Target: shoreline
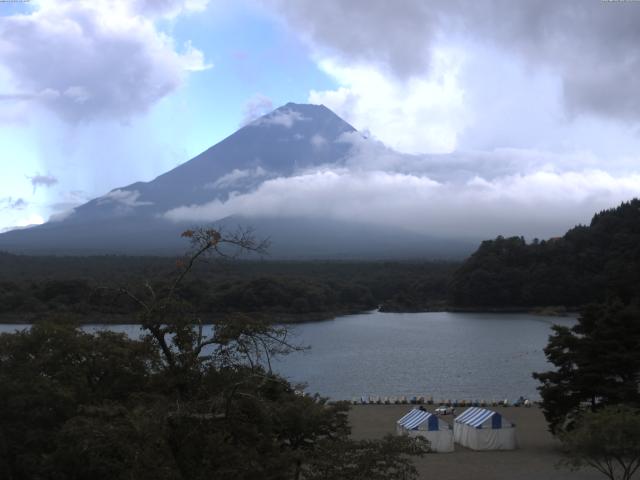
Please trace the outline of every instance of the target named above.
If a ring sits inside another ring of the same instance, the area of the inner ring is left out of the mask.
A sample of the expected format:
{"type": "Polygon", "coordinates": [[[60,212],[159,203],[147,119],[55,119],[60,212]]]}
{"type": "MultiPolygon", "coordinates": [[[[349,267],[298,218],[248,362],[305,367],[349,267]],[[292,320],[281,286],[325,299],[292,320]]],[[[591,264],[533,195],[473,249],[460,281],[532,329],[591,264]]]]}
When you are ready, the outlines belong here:
{"type": "MultiPolygon", "coordinates": [[[[546,307],[524,308],[510,307],[490,308],[468,307],[445,307],[439,306],[435,308],[429,308],[418,310],[387,310],[382,308],[357,311],[350,310],[327,312],[312,312],[300,314],[292,313],[239,312],[222,313],[217,315],[203,315],[203,325],[209,325],[213,323],[212,318],[225,316],[240,315],[266,318],[277,324],[290,325],[331,321],[341,317],[374,313],[397,314],[440,313],[513,314],[526,314],[544,317],[579,317],[579,310],[575,308],[562,310],[557,307],[546,307]]],[[[137,324],[137,314],[114,314],[96,313],[82,314],[70,312],[26,312],[24,313],[6,313],[0,314],[0,325],[14,324],[19,325],[29,325],[48,320],[55,321],[61,319],[67,319],[80,325],[122,325],[137,324]]]]}
{"type": "MultiPolygon", "coordinates": [[[[63,320],[82,325],[130,325],[139,323],[138,314],[115,314],[95,313],[83,314],[68,312],[50,312],[44,313],[29,312],[25,313],[6,313],[0,314],[0,325],[30,325],[46,321],[56,322],[63,320]]],[[[202,315],[202,325],[213,325],[214,319],[237,315],[259,317],[263,319],[268,319],[277,324],[300,324],[329,321],[344,316],[373,312],[376,310],[354,311],[319,312],[313,312],[301,314],[255,312],[237,312],[223,313],[216,315],[202,315]]]]}

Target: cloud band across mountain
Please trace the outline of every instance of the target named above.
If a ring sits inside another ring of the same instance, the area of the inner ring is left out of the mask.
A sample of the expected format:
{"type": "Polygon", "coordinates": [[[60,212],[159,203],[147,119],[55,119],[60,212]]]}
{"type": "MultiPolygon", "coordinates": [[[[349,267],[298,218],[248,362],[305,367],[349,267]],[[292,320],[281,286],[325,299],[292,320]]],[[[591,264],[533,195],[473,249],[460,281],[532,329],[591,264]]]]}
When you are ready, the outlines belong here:
{"type": "Polygon", "coordinates": [[[201,205],[182,206],[166,212],[164,216],[172,221],[197,223],[210,222],[234,215],[249,217],[303,217],[351,220],[445,237],[449,236],[464,237],[473,236],[492,237],[499,234],[550,237],[561,233],[577,221],[588,222],[593,212],[640,194],[640,174],[615,176],[601,170],[570,171],[561,173],[542,170],[526,174],[512,174],[488,180],[478,176],[462,182],[439,182],[427,176],[379,171],[352,171],[345,169],[325,169],[292,176],[267,180],[251,193],[234,193],[225,201],[217,200],[201,205]]]}

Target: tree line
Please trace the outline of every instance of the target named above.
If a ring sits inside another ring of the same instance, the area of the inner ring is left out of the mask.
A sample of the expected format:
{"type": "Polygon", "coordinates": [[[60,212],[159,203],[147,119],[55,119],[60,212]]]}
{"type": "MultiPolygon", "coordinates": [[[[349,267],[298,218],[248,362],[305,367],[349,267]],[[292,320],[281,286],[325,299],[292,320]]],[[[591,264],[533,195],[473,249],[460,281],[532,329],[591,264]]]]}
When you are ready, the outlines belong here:
{"type": "MultiPolygon", "coordinates": [[[[380,306],[387,311],[419,311],[443,305],[446,299],[449,280],[457,264],[444,262],[296,262],[248,260],[229,262],[219,261],[195,266],[192,275],[181,284],[179,294],[190,301],[201,314],[212,316],[236,312],[260,314],[283,320],[302,321],[306,319],[330,318],[336,315],[370,310],[380,306]]],[[[61,314],[72,314],[82,322],[101,321],[129,321],[137,308],[130,298],[114,293],[116,287],[129,286],[134,290],[146,282],[156,283],[178,269],[174,259],[155,257],[130,257],[110,256],[78,258],[74,257],[34,257],[0,254],[0,318],[38,320],[61,314]]]]}
{"type": "Polygon", "coordinates": [[[454,274],[450,285],[449,298],[452,305],[463,307],[531,307],[561,305],[571,308],[578,308],[594,302],[602,302],[609,298],[617,298],[626,303],[640,297],[640,200],[634,199],[619,206],[596,214],[588,226],[579,225],[567,232],[564,236],[547,240],[526,242],[523,237],[498,238],[482,242],[478,249],[454,274]]]}

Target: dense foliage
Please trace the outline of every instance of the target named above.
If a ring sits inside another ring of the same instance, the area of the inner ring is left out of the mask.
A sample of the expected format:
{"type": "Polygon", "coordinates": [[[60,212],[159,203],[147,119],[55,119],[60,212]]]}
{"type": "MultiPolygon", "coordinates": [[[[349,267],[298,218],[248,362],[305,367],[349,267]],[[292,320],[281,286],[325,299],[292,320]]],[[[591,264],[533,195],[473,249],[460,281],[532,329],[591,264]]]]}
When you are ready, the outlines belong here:
{"type": "Polygon", "coordinates": [[[354,479],[367,478],[412,479],[417,475],[408,455],[423,455],[429,445],[404,437],[390,437],[380,441],[351,441],[345,404],[328,404],[323,398],[298,395],[289,383],[270,371],[270,358],[297,348],[287,342],[287,330],[240,315],[218,319],[207,337],[196,309],[177,293],[196,259],[225,241],[249,249],[257,248],[250,239],[225,238],[212,230],[186,233],[194,240],[195,250],[173,279],[155,285],[147,284],[139,291],[121,290],[138,308],[138,319],[146,336],[137,341],[108,331],[91,335],[73,326],[56,323],[42,323],[20,333],[0,335],[0,478],[12,480],[203,479],[354,479]]]}
{"type": "Polygon", "coordinates": [[[558,305],[577,307],[616,296],[626,302],[635,297],[640,297],[640,200],[635,199],[616,208],[598,213],[593,218],[589,226],[577,226],[566,233],[563,237],[528,243],[522,237],[502,238],[483,242],[479,248],[454,275],[451,287],[450,297],[453,304],[461,307],[528,307],[558,305]]]}
{"type": "Polygon", "coordinates": [[[634,303],[626,305],[617,300],[606,304],[592,305],[584,310],[577,324],[573,327],[553,326],[554,332],[545,351],[547,358],[557,369],[551,371],[533,374],[542,384],[539,388],[543,401],[544,414],[553,432],[557,432],[564,428],[570,428],[574,420],[585,410],[597,410],[605,406],[622,404],[640,406],[640,305],[634,303]]]}
{"type": "MultiPolygon", "coordinates": [[[[327,318],[337,314],[369,310],[380,306],[389,311],[415,311],[441,306],[446,299],[448,282],[457,264],[440,262],[405,263],[399,262],[296,262],[245,260],[198,265],[188,280],[181,284],[179,294],[190,301],[205,317],[226,313],[259,313],[282,321],[327,318]]],[[[166,258],[105,256],[95,257],[38,257],[18,256],[0,253],[0,319],[7,321],[38,321],[52,314],[72,314],[81,322],[130,321],[138,306],[129,298],[100,287],[129,285],[132,290],[149,278],[154,284],[176,270],[175,260],[166,258]]]]}
{"type": "Polygon", "coordinates": [[[288,383],[260,367],[243,365],[232,358],[241,354],[243,338],[263,338],[270,330],[260,326],[245,324],[243,332],[216,338],[214,352],[195,363],[169,364],[152,340],[135,341],[118,334],[103,332],[92,336],[68,325],[39,324],[27,332],[0,335],[0,478],[11,480],[42,479],[228,479],[360,478],[363,470],[377,478],[415,478],[415,472],[405,453],[421,454],[420,448],[405,438],[391,438],[378,442],[357,442],[349,440],[345,404],[328,405],[322,398],[298,396],[288,383]]]}

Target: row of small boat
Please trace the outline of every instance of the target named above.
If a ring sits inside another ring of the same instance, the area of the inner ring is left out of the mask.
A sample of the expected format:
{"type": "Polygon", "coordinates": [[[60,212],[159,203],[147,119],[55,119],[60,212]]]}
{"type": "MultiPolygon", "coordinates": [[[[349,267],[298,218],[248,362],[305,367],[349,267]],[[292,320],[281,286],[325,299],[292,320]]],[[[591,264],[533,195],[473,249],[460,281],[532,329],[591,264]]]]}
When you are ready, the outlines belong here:
{"type": "Polygon", "coordinates": [[[370,396],[361,396],[360,398],[354,397],[350,400],[352,404],[397,404],[402,405],[406,404],[421,405],[442,405],[450,407],[464,407],[515,406],[532,406],[532,401],[521,397],[512,403],[507,399],[498,400],[494,399],[489,401],[485,400],[464,400],[441,399],[435,402],[432,396],[382,396],[372,395],[370,396]]]}

